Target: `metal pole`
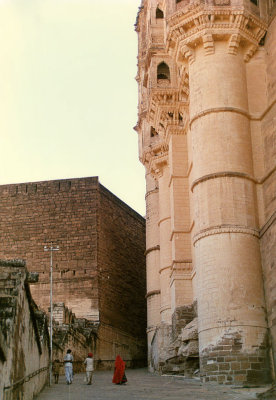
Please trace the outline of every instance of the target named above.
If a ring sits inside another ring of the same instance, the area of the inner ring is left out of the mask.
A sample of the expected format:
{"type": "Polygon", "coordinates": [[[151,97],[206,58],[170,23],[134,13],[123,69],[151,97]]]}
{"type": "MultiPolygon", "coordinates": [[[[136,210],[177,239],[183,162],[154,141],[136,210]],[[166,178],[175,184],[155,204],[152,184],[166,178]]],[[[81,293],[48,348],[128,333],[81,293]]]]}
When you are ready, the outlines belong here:
{"type": "Polygon", "coordinates": [[[59,246],[54,247],[52,241],[50,247],[44,246],[44,251],[50,251],[50,364],[49,369],[50,387],[52,383],[52,367],[53,339],[53,251],[57,251],[59,250],[59,246]]]}
{"type": "Polygon", "coordinates": [[[53,326],[53,301],[52,297],[53,287],[52,289],[53,283],[53,247],[51,242],[50,259],[50,386],[52,383],[52,346],[53,326]]]}

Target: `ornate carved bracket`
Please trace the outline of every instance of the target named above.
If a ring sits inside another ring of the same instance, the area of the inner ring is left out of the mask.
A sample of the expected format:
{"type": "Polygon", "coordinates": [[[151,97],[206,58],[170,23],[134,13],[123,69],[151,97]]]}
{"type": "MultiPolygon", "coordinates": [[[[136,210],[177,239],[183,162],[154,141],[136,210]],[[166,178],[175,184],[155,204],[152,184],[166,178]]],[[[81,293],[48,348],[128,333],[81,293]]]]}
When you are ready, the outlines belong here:
{"type": "Polygon", "coordinates": [[[162,177],[163,173],[163,168],[167,166],[168,164],[168,150],[163,153],[157,156],[151,158],[149,166],[151,173],[154,177],[158,179],[158,178],[162,177]]]}
{"type": "MultiPolygon", "coordinates": [[[[179,50],[190,63],[194,61],[194,53],[193,49],[201,43],[206,51],[206,55],[214,53],[215,48],[214,44],[215,40],[224,40],[229,42],[228,49],[230,54],[236,54],[241,41],[245,52],[245,62],[250,59],[258,46],[259,42],[265,33],[267,26],[263,21],[248,11],[244,7],[234,8],[226,5],[220,6],[211,6],[206,4],[198,3],[193,6],[189,5],[168,19],[167,51],[170,51],[171,55],[179,59],[179,50]]],[[[224,3],[229,0],[215,0],[224,3]]]]}
{"type": "MultiPolygon", "coordinates": [[[[187,127],[188,103],[188,88],[184,87],[180,89],[152,89],[151,91],[149,103],[148,122],[157,130],[155,131],[161,132],[163,139],[166,137],[166,133],[168,126],[174,125],[173,126],[182,130],[187,127]]],[[[188,83],[186,78],[184,82],[188,83]]]]}

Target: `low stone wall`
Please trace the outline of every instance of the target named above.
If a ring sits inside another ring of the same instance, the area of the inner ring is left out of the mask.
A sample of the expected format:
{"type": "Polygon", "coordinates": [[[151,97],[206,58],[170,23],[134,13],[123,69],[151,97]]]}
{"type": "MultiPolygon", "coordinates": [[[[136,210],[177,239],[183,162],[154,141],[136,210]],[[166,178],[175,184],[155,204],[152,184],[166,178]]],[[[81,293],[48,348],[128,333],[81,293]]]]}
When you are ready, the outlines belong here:
{"type": "Polygon", "coordinates": [[[84,360],[86,359],[88,352],[95,354],[97,333],[97,327],[90,321],[83,319],[74,319],[71,324],[56,324],[54,321],[53,334],[53,360],[59,360],[60,364],[60,374],[64,374],[63,361],[67,349],[71,349],[74,360],[73,367],[74,373],[85,372],[84,360]]]}
{"type": "Polygon", "coordinates": [[[19,398],[30,399],[42,390],[48,380],[49,364],[49,339],[46,316],[40,313],[30,294],[29,282],[39,278],[34,274],[29,274],[23,261],[14,260],[12,261],[6,261],[0,260],[0,326],[1,330],[0,341],[0,368],[1,372],[0,387],[0,398],[14,400],[19,398]]]}

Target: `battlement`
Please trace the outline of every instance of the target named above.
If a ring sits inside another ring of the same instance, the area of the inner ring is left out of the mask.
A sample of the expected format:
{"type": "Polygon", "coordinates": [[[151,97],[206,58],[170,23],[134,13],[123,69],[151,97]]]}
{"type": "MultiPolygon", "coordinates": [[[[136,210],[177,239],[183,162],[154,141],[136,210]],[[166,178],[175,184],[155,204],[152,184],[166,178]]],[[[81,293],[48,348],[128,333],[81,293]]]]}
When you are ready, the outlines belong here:
{"type": "Polygon", "coordinates": [[[40,195],[47,195],[53,193],[65,192],[83,190],[95,189],[99,186],[99,181],[98,177],[88,177],[86,178],[77,178],[56,180],[46,181],[30,182],[4,185],[0,185],[0,191],[5,195],[17,196],[40,195]]]}

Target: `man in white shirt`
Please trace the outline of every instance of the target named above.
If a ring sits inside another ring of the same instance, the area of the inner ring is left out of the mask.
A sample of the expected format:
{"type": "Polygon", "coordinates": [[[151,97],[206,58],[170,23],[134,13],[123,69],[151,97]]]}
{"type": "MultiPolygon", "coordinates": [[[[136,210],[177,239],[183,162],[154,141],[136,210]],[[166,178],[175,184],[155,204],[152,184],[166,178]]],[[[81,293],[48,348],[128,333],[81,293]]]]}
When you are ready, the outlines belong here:
{"type": "Polygon", "coordinates": [[[64,358],[64,363],[66,380],[67,384],[71,384],[73,380],[73,357],[70,349],[68,349],[66,354],[64,358]]]}

